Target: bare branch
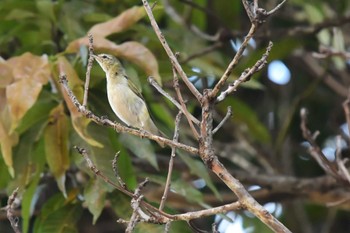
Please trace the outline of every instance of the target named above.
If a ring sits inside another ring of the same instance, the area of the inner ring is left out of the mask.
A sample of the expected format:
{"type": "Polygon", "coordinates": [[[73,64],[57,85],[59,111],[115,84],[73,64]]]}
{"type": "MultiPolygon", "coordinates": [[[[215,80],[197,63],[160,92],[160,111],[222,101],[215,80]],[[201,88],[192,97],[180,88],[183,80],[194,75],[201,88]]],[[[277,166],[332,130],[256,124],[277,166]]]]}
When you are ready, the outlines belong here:
{"type": "MultiPolygon", "coordinates": [[[[347,99],[343,102],[343,107],[344,111],[347,124],[348,128],[348,132],[350,133],[350,89],[349,92],[347,99]]],[[[350,136],[348,136],[348,141],[349,139],[348,143],[350,146],[350,136]]]]}
{"type": "Polygon", "coordinates": [[[178,99],[181,105],[182,109],[191,129],[194,136],[198,141],[199,135],[197,130],[194,126],[192,122],[190,117],[190,113],[188,112],[187,107],[183,99],[179,86],[179,81],[176,72],[175,68],[173,66],[173,72],[174,88],[177,94],[178,99]]]}
{"type": "MultiPolygon", "coordinates": [[[[171,155],[170,158],[169,162],[168,173],[166,182],[163,195],[161,201],[159,208],[159,210],[163,210],[168,194],[170,190],[172,173],[173,169],[174,161],[174,159],[176,155],[176,147],[172,147],[171,155]]],[[[179,134],[179,126],[181,119],[182,112],[179,112],[176,117],[175,124],[175,128],[174,132],[173,141],[178,142],[179,134]]]]}
{"type": "MultiPolygon", "coordinates": [[[[202,31],[197,27],[195,25],[191,24],[188,23],[187,20],[180,16],[176,10],[170,5],[169,0],[164,0],[164,8],[168,15],[171,16],[174,21],[186,27],[197,36],[203,39],[210,41],[216,41],[218,40],[220,36],[220,32],[218,32],[214,35],[210,35],[202,31]]],[[[205,9],[196,4],[191,1],[182,1],[192,7],[195,7],[201,9],[199,10],[205,11],[205,9]]]]}
{"type": "Polygon", "coordinates": [[[215,207],[208,209],[197,211],[192,212],[188,212],[184,214],[173,215],[175,221],[180,219],[189,221],[187,220],[195,219],[203,217],[210,216],[221,213],[226,213],[229,211],[240,210],[245,209],[243,205],[239,202],[235,202],[228,204],[217,207],[215,207]]]}
{"type": "Polygon", "coordinates": [[[170,221],[166,223],[165,226],[164,232],[166,233],[170,232],[170,227],[172,222],[170,221]]]}
{"type": "Polygon", "coordinates": [[[150,217],[142,211],[140,207],[143,197],[143,195],[141,195],[141,191],[145,186],[148,181],[147,177],[144,181],[138,185],[138,186],[135,190],[133,197],[131,201],[131,206],[133,210],[133,212],[128,225],[125,231],[125,232],[130,233],[132,233],[136,225],[140,220],[148,222],[150,219],[150,217]]]}
{"type": "Polygon", "coordinates": [[[237,179],[233,177],[219,160],[215,153],[213,149],[212,126],[213,119],[212,115],[213,109],[213,103],[209,95],[209,90],[204,90],[203,95],[202,108],[201,137],[199,143],[199,154],[201,158],[208,168],[216,174],[226,185],[231,190],[235,193],[241,206],[249,211],[262,221],[266,225],[271,229],[276,232],[290,232],[287,228],[266,210],[252,197],[241,183],[237,179]]]}
{"type": "Polygon", "coordinates": [[[18,194],[18,192],[19,188],[17,187],[12,193],[9,197],[7,203],[6,209],[7,213],[7,218],[10,222],[11,226],[15,233],[21,233],[20,229],[19,228],[18,223],[19,219],[13,213],[13,209],[14,201],[15,201],[18,194]]]}
{"type": "Polygon", "coordinates": [[[273,9],[269,11],[263,8],[259,8],[258,1],[259,0],[254,0],[254,2],[252,3],[247,0],[242,0],[242,2],[246,11],[247,14],[252,24],[254,24],[257,26],[265,22],[267,18],[281,8],[286,1],[287,0],[284,0],[273,9]]]}
{"type": "Polygon", "coordinates": [[[215,97],[223,86],[224,86],[227,80],[235,67],[242,56],[249,42],[249,41],[253,36],[256,31],[257,27],[253,24],[252,24],[250,29],[248,33],[237,52],[233,59],[222,76],[219,81],[215,86],[211,92],[210,94],[210,98],[215,98],[215,97]]]}
{"type": "Polygon", "coordinates": [[[345,60],[346,60],[350,59],[350,53],[345,51],[340,51],[333,48],[329,48],[324,46],[321,46],[319,50],[319,52],[314,52],[312,53],[313,57],[322,59],[332,57],[340,57],[345,60]]]}
{"type": "Polygon", "coordinates": [[[347,98],[349,93],[349,92],[348,88],[326,72],[325,68],[319,64],[315,60],[311,55],[307,54],[303,56],[298,58],[304,63],[305,63],[306,67],[309,68],[312,73],[312,77],[316,77],[317,79],[321,80],[330,88],[336,93],[341,96],[347,98]]]}
{"type": "Polygon", "coordinates": [[[214,135],[224,124],[232,115],[232,107],[230,106],[228,106],[226,115],[225,116],[221,122],[219,124],[212,132],[214,135]]]}
{"type": "Polygon", "coordinates": [[[345,164],[350,161],[349,160],[348,158],[342,159],[341,152],[341,137],[339,136],[337,136],[336,141],[337,144],[336,157],[335,161],[338,168],[338,174],[345,180],[350,184],[350,175],[348,170],[345,164]]]}
{"type": "Polygon", "coordinates": [[[294,27],[286,31],[282,31],[285,36],[294,36],[303,35],[316,34],[322,30],[328,28],[336,27],[340,27],[346,24],[350,23],[350,15],[345,15],[347,16],[339,16],[335,18],[331,19],[327,18],[328,19],[324,19],[324,21],[310,26],[304,26],[294,27]]]}
{"type": "Polygon", "coordinates": [[[252,68],[248,68],[242,73],[240,77],[231,84],[229,86],[226,90],[220,93],[216,100],[217,103],[220,102],[226,98],[226,96],[230,94],[235,91],[240,84],[249,81],[253,74],[254,74],[262,69],[267,63],[267,59],[272,48],[273,44],[270,40],[268,47],[267,45],[266,51],[262,56],[255,64],[252,68]]]}
{"type": "Polygon", "coordinates": [[[217,229],[217,224],[214,222],[212,225],[212,232],[215,233],[220,233],[217,229]]]}
{"type": "Polygon", "coordinates": [[[289,233],[291,232],[280,222],[271,214],[260,205],[247,191],[241,183],[230,174],[219,160],[215,157],[211,163],[212,166],[211,169],[236,195],[238,198],[242,208],[248,210],[263,222],[267,226],[271,229],[276,232],[280,232],[289,233]]]}
{"type": "MultiPolygon", "coordinates": [[[[185,113],[185,111],[179,103],[172,97],[166,92],[162,89],[152,76],[150,76],[149,78],[148,76],[148,81],[151,85],[157,89],[159,93],[160,93],[173,103],[184,115],[185,113]]],[[[193,116],[193,115],[188,112],[189,116],[190,116],[191,120],[192,121],[197,125],[201,124],[200,123],[200,121],[193,116]]]]}
{"type": "Polygon", "coordinates": [[[145,9],[150,20],[152,26],[157,36],[163,47],[168,55],[169,59],[170,59],[172,64],[176,69],[178,73],[189,89],[199,102],[201,102],[202,95],[201,94],[189,80],[178,61],[176,57],[170,48],[165,38],[156,22],[151,9],[149,5],[147,0],[142,0],[145,9]]]}
{"type": "Polygon", "coordinates": [[[313,135],[310,131],[307,126],[307,111],[304,107],[300,110],[300,114],[301,120],[300,127],[302,131],[303,136],[310,144],[309,152],[310,154],[318,163],[323,169],[324,171],[337,179],[342,179],[344,178],[340,177],[336,168],[326,157],[320,148],[315,141],[317,134],[313,135]]]}
{"type": "Polygon", "coordinates": [[[286,1],[287,0],[284,0],[273,9],[268,12],[267,13],[268,16],[272,15],[274,13],[282,7],[286,1]]]}
{"type": "Polygon", "coordinates": [[[85,107],[87,106],[88,94],[90,79],[91,67],[92,69],[94,59],[92,55],[94,54],[93,43],[93,38],[92,34],[89,33],[88,35],[89,41],[89,55],[87,68],[86,75],[84,90],[83,105],[85,107]]]}
{"type": "Polygon", "coordinates": [[[190,55],[186,58],[180,61],[181,64],[184,64],[190,61],[191,60],[201,56],[203,56],[223,46],[223,43],[221,42],[217,42],[212,45],[205,48],[204,49],[194,53],[190,55]]]}
{"type": "Polygon", "coordinates": [[[122,179],[119,174],[117,165],[117,161],[119,157],[120,151],[118,151],[115,155],[113,160],[112,163],[112,167],[115,175],[120,185],[123,189],[127,189],[127,187],[125,183],[122,179]]]}

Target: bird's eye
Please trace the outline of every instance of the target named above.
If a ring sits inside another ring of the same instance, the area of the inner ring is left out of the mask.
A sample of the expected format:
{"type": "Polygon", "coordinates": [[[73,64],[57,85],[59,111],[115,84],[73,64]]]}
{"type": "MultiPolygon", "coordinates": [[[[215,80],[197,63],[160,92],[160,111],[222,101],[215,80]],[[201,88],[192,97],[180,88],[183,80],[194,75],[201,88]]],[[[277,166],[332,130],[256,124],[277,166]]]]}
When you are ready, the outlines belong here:
{"type": "Polygon", "coordinates": [[[103,55],[102,58],[104,59],[108,58],[107,55],[103,55]]]}

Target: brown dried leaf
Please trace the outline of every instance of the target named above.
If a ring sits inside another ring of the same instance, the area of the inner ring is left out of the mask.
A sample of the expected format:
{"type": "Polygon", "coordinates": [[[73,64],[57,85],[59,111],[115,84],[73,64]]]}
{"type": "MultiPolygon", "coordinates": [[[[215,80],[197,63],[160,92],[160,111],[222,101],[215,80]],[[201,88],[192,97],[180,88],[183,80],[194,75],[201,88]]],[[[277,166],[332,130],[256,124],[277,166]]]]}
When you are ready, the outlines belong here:
{"type": "Polygon", "coordinates": [[[116,17],[112,19],[102,23],[94,25],[89,31],[93,36],[105,37],[111,34],[116,33],[123,31],[127,29],[138,21],[145,16],[145,12],[143,8],[144,7],[139,7],[135,6],[125,11],[116,17]]]}
{"type": "MultiPolygon", "coordinates": [[[[13,80],[14,82],[6,86],[6,103],[9,108],[11,119],[11,125],[10,132],[12,132],[18,125],[20,121],[27,111],[33,106],[37,99],[39,95],[43,85],[47,83],[51,74],[50,68],[47,56],[44,55],[40,57],[34,55],[30,53],[26,53],[20,56],[11,58],[6,62],[8,66],[12,71],[13,80]]],[[[5,73],[9,72],[7,69],[5,73]]]]}
{"type": "Polygon", "coordinates": [[[20,121],[27,111],[33,106],[37,99],[42,88],[42,84],[36,80],[32,79],[23,79],[6,86],[6,96],[11,118],[11,127],[10,132],[12,132],[18,125],[20,121]]]}
{"type": "Polygon", "coordinates": [[[27,53],[17,57],[14,57],[8,60],[7,63],[13,70],[13,75],[15,79],[15,80],[26,79],[30,79],[42,84],[46,84],[48,82],[50,75],[51,74],[47,56],[45,55],[44,55],[40,57],[27,52],[27,53]]]}
{"type": "Polygon", "coordinates": [[[12,82],[14,78],[12,74],[12,70],[11,66],[4,61],[0,61],[0,88],[4,88],[5,87],[12,82]]]}

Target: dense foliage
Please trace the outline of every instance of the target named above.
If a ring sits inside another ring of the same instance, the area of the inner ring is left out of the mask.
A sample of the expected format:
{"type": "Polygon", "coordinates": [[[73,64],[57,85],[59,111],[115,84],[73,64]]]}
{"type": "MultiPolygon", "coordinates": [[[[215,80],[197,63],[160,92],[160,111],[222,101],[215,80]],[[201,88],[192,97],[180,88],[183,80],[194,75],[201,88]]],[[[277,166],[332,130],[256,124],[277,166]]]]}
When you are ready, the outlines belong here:
{"type": "MultiPolygon", "coordinates": [[[[145,199],[152,203],[159,203],[166,180],[170,148],[161,149],[157,143],[130,135],[116,133],[113,129],[97,125],[81,115],[70,101],[58,81],[60,73],[65,73],[76,96],[82,101],[88,54],[88,32],[93,35],[95,53],[110,53],[120,57],[130,78],[141,89],[156,123],[168,137],[172,137],[177,109],[147,82],[147,76],[153,76],[171,96],[176,96],[173,86],[172,66],[150,24],[141,1],[131,0],[107,0],[99,1],[1,0],[0,5],[0,138],[0,189],[1,207],[6,206],[7,197],[18,187],[20,200],[18,211],[22,232],[116,232],[124,230],[124,225],[115,223],[118,218],[129,219],[131,214],[130,200],[91,172],[82,157],[73,147],[84,147],[97,168],[111,180],[116,180],[111,161],[119,151],[118,173],[131,191],[148,176],[150,182],[144,190],[145,199]]],[[[268,69],[264,69],[215,107],[214,124],[218,125],[231,105],[234,114],[215,136],[215,148],[220,159],[230,171],[248,187],[257,186],[262,188],[251,193],[261,204],[272,203],[276,208],[272,211],[292,232],[350,232],[348,185],[334,182],[330,185],[322,180],[326,173],[308,154],[301,131],[299,111],[303,106],[309,110],[309,129],[321,131],[316,143],[323,149],[329,151],[329,160],[334,159],[338,134],[343,135],[343,156],[347,156],[347,127],[342,103],[348,96],[349,79],[350,13],[350,1],[312,1],[290,0],[261,26],[243,57],[232,73],[228,82],[232,82],[247,68],[252,66],[263,54],[269,41],[274,43],[268,61],[281,60],[291,73],[291,80],[283,86],[269,80],[268,69]],[[330,209],[326,205],[339,203],[330,209]],[[310,185],[301,186],[303,181],[310,185]]],[[[153,9],[157,21],[172,50],[179,53],[179,60],[189,78],[201,92],[206,88],[212,88],[225,71],[251,25],[241,1],[188,0],[174,1],[157,1],[153,9]]],[[[166,204],[166,212],[179,213],[222,205],[234,201],[235,197],[205,166],[199,158],[178,150],[171,185],[172,191],[166,204]]],[[[88,108],[96,114],[118,121],[107,102],[104,73],[95,63],[92,69],[89,91],[88,108]]],[[[271,232],[261,222],[244,212],[238,212],[235,219],[243,218],[242,228],[250,227],[255,232],[271,232]]],[[[198,103],[181,81],[180,86],[190,112],[198,118],[201,113],[198,103]]],[[[180,142],[194,146],[198,144],[184,118],[180,125],[180,142]]],[[[134,232],[163,232],[164,226],[139,223],[134,232]]],[[[171,224],[170,232],[192,232],[186,221],[171,224]]],[[[215,216],[193,221],[198,228],[210,230],[215,216]]],[[[0,232],[12,232],[5,211],[1,213],[0,232]]],[[[272,9],[279,1],[264,1],[263,8],[272,9]]]]}

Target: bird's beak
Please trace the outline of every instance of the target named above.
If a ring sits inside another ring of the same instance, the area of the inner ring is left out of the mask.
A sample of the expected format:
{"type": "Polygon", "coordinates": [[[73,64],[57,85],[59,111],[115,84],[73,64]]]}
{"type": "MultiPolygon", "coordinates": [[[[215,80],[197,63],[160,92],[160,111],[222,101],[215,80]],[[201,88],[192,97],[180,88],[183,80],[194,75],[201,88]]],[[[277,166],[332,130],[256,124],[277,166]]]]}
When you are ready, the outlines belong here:
{"type": "Polygon", "coordinates": [[[97,62],[99,58],[98,56],[93,54],[92,56],[97,62]]]}

